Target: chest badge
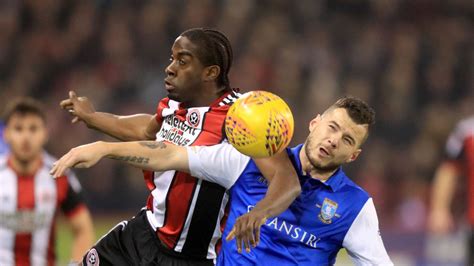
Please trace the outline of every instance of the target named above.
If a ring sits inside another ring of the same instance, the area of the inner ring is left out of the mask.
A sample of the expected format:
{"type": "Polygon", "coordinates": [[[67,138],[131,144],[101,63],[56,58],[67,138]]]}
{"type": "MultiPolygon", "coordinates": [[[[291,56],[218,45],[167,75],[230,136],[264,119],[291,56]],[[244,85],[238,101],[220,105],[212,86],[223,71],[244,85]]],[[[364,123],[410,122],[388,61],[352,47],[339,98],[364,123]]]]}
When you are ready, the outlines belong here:
{"type": "Polygon", "coordinates": [[[328,224],[332,223],[332,218],[335,217],[339,217],[339,216],[336,212],[338,205],[337,203],[327,198],[325,198],[321,206],[320,207],[318,203],[316,206],[321,208],[320,212],[318,216],[318,217],[323,223],[328,224]]]}
{"type": "Polygon", "coordinates": [[[190,125],[194,127],[198,127],[200,122],[200,114],[198,110],[190,110],[190,111],[187,116],[187,121],[190,125]]]}

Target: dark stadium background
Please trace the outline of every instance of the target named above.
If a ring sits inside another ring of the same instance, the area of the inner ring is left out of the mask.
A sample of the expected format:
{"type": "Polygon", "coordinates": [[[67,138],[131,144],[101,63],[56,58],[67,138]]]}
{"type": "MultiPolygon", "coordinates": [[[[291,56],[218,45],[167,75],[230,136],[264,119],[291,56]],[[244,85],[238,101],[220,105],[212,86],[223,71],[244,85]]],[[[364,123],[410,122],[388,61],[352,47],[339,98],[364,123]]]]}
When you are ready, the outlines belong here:
{"type": "MultiPolygon", "coordinates": [[[[382,235],[388,251],[396,265],[460,265],[463,254],[463,230],[447,238],[436,239],[424,232],[433,171],[443,155],[443,146],[447,135],[457,120],[473,111],[474,95],[472,15],[473,3],[469,0],[434,1],[426,0],[321,0],[276,1],[230,0],[158,1],[6,0],[0,2],[0,106],[19,96],[32,96],[46,103],[51,136],[47,149],[55,156],[60,156],[75,146],[97,140],[110,139],[81,125],[71,125],[69,116],[59,108],[59,103],[73,88],[78,94],[91,98],[98,110],[120,114],[153,113],[158,100],[165,96],[163,81],[172,43],[178,34],[187,28],[203,26],[217,28],[227,34],[234,47],[234,64],[231,73],[231,84],[243,91],[262,89],[276,93],[286,100],[294,112],[296,128],[293,144],[304,141],[309,120],[340,96],[348,94],[362,98],[375,107],[378,116],[376,126],[358,162],[348,169],[349,176],[372,194],[378,211],[382,235]]],[[[100,234],[116,223],[133,215],[144,205],[147,193],[140,171],[105,159],[98,166],[78,173],[100,234]]],[[[464,200],[461,185],[455,204],[461,229],[464,200]]],[[[61,262],[68,261],[64,254],[69,244],[65,232],[60,230],[61,262]]],[[[344,256],[339,263],[349,263],[344,256]]]]}

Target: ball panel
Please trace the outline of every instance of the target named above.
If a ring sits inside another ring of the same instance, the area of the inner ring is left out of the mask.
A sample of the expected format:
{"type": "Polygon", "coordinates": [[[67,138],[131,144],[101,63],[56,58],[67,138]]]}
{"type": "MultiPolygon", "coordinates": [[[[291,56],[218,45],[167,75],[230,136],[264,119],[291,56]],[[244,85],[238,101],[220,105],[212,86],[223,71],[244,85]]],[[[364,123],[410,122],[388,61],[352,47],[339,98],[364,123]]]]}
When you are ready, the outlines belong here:
{"type": "Polygon", "coordinates": [[[293,135],[294,126],[293,117],[287,104],[279,97],[271,93],[263,91],[253,91],[245,94],[232,105],[226,117],[225,129],[228,140],[239,152],[256,158],[272,156],[287,147],[293,135]]]}

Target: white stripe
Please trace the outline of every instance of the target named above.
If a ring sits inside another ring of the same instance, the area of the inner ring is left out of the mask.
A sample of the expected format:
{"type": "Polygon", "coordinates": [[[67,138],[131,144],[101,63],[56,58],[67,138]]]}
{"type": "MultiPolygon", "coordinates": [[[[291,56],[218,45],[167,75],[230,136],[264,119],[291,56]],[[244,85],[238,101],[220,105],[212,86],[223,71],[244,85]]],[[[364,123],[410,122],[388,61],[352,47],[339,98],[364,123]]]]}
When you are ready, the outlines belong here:
{"type": "Polygon", "coordinates": [[[34,211],[38,228],[32,232],[32,239],[30,255],[31,257],[31,265],[47,265],[47,254],[52,226],[57,200],[57,189],[55,180],[50,177],[47,169],[43,167],[35,177],[34,183],[35,209],[34,211]]]}
{"type": "Polygon", "coordinates": [[[189,229],[190,224],[192,219],[195,208],[196,202],[199,194],[202,181],[203,180],[199,179],[198,180],[191,204],[184,226],[177,244],[174,250],[177,252],[181,252],[186,240],[189,229]]]}
{"type": "Polygon", "coordinates": [[[154,173],[155,176],[159,174],[159,178],[154,178],[154,183],[156,187],[151,193],[154,199],[153,205],[153,209],[155,221],[149,221],[151,225],[155,224],[154,228],[158,227],[162,227],[164,223],[164,219],[166,211],[166,197],[172,182],[174,176],[176,171],[168,171],[161,173],[163,174],[158,173],[154,173]]]}
{"type": "Polygon", "coordinates": [[[228,190],[224,195],[220,209],[219,215],[217,221],[208,249],[207,259],[212,259],[216,258],[215,246],[218,240],[222,237],[221,230],[221,226],[220,222],[222,219],[225,213],[225,208],[228,202],[229,198],[228,190]]]}
{"type": "Polygon", "coordinates": [[[173,100],[169,100],[168,105],[170,107],[162,109],[162,115],[161,113],[162,118],[166,117],[167,116],[172,115],[175,111],[179,109],[179,102],[173,100]]]}
{"type": "Polygon", "coordinates": [[[147,209],[146,214],[148,221],[155,232],[157,230],[158,226],[158,224],[154,215],[153,216],[153,212],[149,210],[148,211],[147,209]]]}
{"type": "MultiPolygon", "coordinates": [[[[17,179],[16,174],[4,165],[2,165],[3,169],[0,169],[0,215],[11,215],[12,218],[17,208],[17,179]]],[[[8,227],[7,222],[3,218],[0,222],[0,265],[14,265],[14,252],[15,232],[8,227]]]]}

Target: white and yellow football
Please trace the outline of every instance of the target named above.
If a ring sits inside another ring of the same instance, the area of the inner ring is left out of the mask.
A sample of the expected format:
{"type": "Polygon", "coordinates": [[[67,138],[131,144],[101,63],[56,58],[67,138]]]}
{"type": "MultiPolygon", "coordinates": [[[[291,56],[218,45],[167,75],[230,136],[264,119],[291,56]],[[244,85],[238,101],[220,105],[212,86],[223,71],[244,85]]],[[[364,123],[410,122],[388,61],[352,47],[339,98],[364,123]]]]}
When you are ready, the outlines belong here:
{"type": "Polygon", "coordinates": [[[225,122],[225,130],[228,141],[240,152],[248,156],[256,158],[269,157],[281,151],[287,147],[291,140],[294,130],[294,122],[292,113],[285,101],[278,96],[269,92],[263,91],[252,91],[242,95],[231,107],[227,114],[225,122]]]}

